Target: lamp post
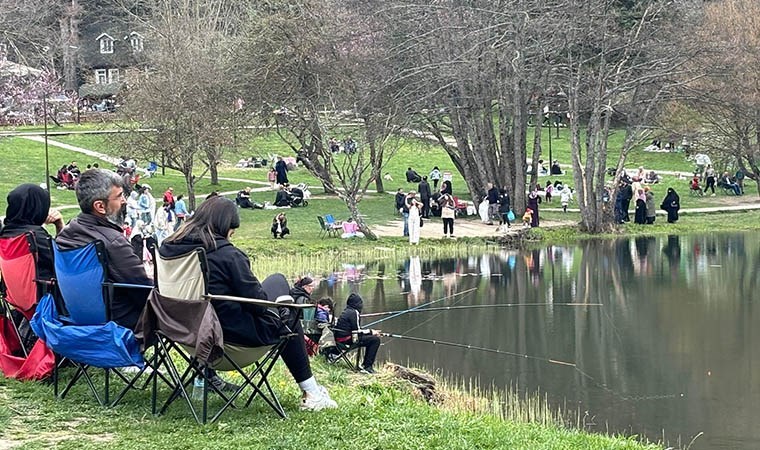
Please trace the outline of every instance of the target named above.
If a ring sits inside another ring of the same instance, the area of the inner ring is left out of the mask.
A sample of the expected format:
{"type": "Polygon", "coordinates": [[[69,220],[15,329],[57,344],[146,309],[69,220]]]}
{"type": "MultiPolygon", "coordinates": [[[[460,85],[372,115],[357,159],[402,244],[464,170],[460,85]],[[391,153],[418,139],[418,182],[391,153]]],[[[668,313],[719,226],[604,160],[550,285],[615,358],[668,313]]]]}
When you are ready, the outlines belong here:
{"type": "Polygon", "coordinates": [[[49,155],[48,140],[48,133],[47,100],[47,92],[43,90],[43,115],[44,133],[45,155],[45,178],[46,188],[49,196],[51,196],[50,185],[49,155]]]}

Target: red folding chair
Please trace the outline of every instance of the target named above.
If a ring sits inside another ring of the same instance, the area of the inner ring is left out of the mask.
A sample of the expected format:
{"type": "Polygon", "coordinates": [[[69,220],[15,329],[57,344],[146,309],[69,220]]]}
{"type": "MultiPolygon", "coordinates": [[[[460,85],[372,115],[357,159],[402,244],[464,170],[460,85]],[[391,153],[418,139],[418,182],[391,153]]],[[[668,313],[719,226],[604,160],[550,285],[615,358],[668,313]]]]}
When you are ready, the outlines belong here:
{"type": "Polygon", "coordinates": [[[31,319],[42,293],[44,282],[37,279],[37,253],[33,233],[26,233],[15,237],[0,239],[0,271],[2,278],[0,285],[0,370],[5,377],[23,380],[38,380],[46,378],[51,375],[55,364],[55,356],[42,340],[38,340],[28,348],[24,343],[19,325],[22,316],[27,322],[31,319]]]}

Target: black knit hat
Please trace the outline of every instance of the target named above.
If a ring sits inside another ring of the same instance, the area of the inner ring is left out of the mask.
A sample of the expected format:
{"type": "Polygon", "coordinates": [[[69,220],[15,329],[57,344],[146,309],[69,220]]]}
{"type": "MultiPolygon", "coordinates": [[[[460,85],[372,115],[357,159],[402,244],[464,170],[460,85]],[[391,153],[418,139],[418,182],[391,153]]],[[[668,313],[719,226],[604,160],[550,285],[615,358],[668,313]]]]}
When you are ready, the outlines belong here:
{"type": "Polygon", "coordinates": [[[295,284],[296,287],[303,287],[311,284],[314,280],[308,276],[304,276],[304,277],[298,280],[295,284]]]}

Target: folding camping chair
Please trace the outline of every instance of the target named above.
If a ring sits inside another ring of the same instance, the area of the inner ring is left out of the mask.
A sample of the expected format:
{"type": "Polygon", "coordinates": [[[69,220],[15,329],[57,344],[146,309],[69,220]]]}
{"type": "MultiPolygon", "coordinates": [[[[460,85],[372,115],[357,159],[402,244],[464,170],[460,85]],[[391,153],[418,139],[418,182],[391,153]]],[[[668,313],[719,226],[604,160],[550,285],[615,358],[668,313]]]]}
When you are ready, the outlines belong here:
{"type": "MultiPolygon", "coordinates": [[[[31,322],[33,330],[56,353],[56,363],[53,374],[54,394],[62,400],[80,379],[84,380],[95,398],[102,406],[115,406],[123,397],[127,390],[132,388],[148,366],[158,366],[156,353],[147,366],[132,331],[117,324],[111,320],[111,307],[115,289],[145,289],[146,295],[152,286],[147,286],[107,282],[107,268],[106,253],[102,241],[95,241],[85,246],[63,251],[51,240],[55,263],[56,281],[62,303],[58,304],[49,293],[43,297],[31,322]],[[77,372],[59,394],[59,365],[57,360],[63,356],[75,366],[77,372]],[[99,395],[90,371],[92,367],[104,370],[105,376],[103,398],[99,395]],[[111,372],[127,384],[117,396],[115,401],[110,402],[111,372]],[[139,371],[131,379],[118,369],[131,366],[138,367],[139,371]],[[60,314],[65,310],[67,315],[60,314]]],[[[150,372],[150,377],[161,376],[156,370],[150,372]]]]}
{"type": "Polygon", "coordinates": [[[320,216],[316,216],[320,225],[320,233],[319,237],[325,237],[329,236],[338,237],[338,228],[328,225],[325,221],[324,217],[320,216]]]}
{"type": "Polygon", "coordinates": [[[334,340],[337,353],[330,353],[326,354],[327,362],[331,364],[342,362],[350,369],[355,372],[359,371],[363,348],[358,345],[354,344],[352,336],[348,336],[348,338],[340,338],[335,335],[336,331],[340,332],[344,331],[330,325],[329,330],[336,336],[334,340]],[[353,362],[349,356],[353,352],[355,352],[355,359],[353,362]]]}
{"type": "MultiPolygon", "coordinates": [[[[314,307],[308,304],[300,305],[292,304],[292,297],[278,298],[277,302],[228,296],[209,295],[207,287],[208,277],[208,267],[205,252],[201,247],[191,252],[171,259],[156,255],[154,268],[157,288],[152,292],[144,315],[138,327],[138,336],[146,343],[155,341],[163,355],[168,355],[162,361],[175,385],[174,389],[158,413],[162,415],[175,400],[183,397],[198,424],[216,421],[228,408],[233,407],[236,399],[249,387],[252,391],[244,406],[248,405],[259,395],[282,419],[287,417],[269,383],[268,376],[288,340],[298,335],[292,333],[283,335],[278,342],[273,345],[252,348],[224,343],[221,325],[210,300],[234,301],[272,308],[284,306],[298,310],[314,307]],[[218,389],[210,382],[210,369],[224,371],[236,371],[244,380],[235,392],[228,395],[218,389]],[[196,377],[204,380],[200,415],[188,394],[188,388],[196,377]],[[224,403],[208,420],[208,398],[209,386],[221,397],[224,403]],[[170,355],[177,355],[187,364],[187,368],[181,373],[170,355]],[[244,369],[250,365],[253,369],[248,372],[244,369]],[[289,300],[289,304],[282,303],[289,300]]],[[[154,382],[153,398],[158,395],[154,382]]]]}
{"type": "Polygon", "coordinates": [[[46,378],[53,372],[55,357],[42,340],[27,342],[24,335],[32,333],[23,333],[16,321],[23,317],[26,322],[31,319],[42,293],[50,289],[52,282],[48,280],[37,280],[37,249],[33,234],[29,232],[13,237],[0,239],[0,272],[2,276],[0,282],[0,371],[5,377],[23,380],[38,380],[46,378]]]}

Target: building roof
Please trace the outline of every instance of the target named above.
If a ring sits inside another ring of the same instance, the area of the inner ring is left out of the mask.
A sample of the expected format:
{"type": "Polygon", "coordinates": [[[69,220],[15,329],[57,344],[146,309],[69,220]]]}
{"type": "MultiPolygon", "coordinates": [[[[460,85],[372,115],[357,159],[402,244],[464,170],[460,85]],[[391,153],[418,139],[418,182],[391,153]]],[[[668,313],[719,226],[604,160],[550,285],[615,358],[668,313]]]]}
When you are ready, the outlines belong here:
{"type": "Polygon", "coordinates": [[[135,30],[131,29],[128,23],[116,21],[105,21],[86,25],[80,30],[80,47],[79,52],[82,63],[82,68],[86,69],[109,68],[122,68],[140,66],[142,63],[141,52],[134,52],[130,42],[130,36],[135,30]],[[113,53],[100,53],[100,41],[104,38],[111,38],[113,42],[113,53]]]}

